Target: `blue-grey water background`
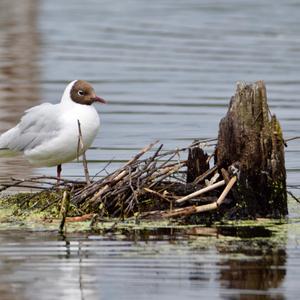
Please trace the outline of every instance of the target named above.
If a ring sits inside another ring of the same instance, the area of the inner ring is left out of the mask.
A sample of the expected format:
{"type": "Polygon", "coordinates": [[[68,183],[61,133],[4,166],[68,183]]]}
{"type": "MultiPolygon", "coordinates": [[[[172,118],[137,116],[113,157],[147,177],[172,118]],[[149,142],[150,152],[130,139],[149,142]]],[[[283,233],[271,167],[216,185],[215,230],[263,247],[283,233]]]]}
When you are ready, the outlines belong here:
{"type": "MultiPolygon", "coordinates": [[[[189,0],[184,1],[156,0],[130,0],[122,1],[92,0],[85,1],[73,0],[64,1],[54,0],[2,0],[0,4],[0,121],[1,132],[15,125],[25,109],[43,102],[58,102],[67,83],[75,79],[84,79],[92,82],[99,95],[108,100],[109,104],[98,107],[102,123],[100,132],[88,154],[90,172],[93,176],[110,161],[109,170],[114,169],[150,142],[159,139],[167,150],[188,145],[196,138],[213,138],[217,136],[219,120],[225,115],[230,98],[234,93],[236,82],[241,80],[250,82],[263,79],[266,83],[270,108],[280,120],[286,137],[299,136],[300,106],[300,2],[295,0],[240,1],[236,0],[219,1],[189,0]]],[[[247,264],[242,268],[244,260],[237,259],[239,273],[221,262],[228,257],[212,246],[205,250],[190,248],[188,242],[174,244],[164,252],[166,241],[137,245],[131,242],[115,242],[81,236],[70,237],[70,248],[55,235],[43,234],[20,234],[8,232],[0,234],[0,272],[2,299],[42,299],[31,292],[37,288],[43,291],[43,299],[106,299],[122,298],[155,299],[187,299],[206,294],[208,298],[241,299],[294,299],[296,291],[290,287],[299,279],[297,243],[276,254],[268,265],[266,278],[272,283],[259,285],[265,278],[254,276],[252,285],[235,284],[240,273],[251,272],[252,267],[247,264]],[[85,254],[90,260],[86,265],[81,263],[80,245],[93,249],[85,254]],[[135,259],[122,260],[129,247],[135,259]],[[151,258],[145,262],[143,258],[149,254],[151,258]],[[83,275],[76,274],[83,266],[83,275]],[[43,284],[40,278],[46,275],[46,280],[43,284]],[[84,287],[79,279],[84,276],[84,287]]],[[[32,169],[26,161],[20,158],[0,158],[0,178],[22,177],[32,174],[55,175],[55,168],[32,169]]],[[[300,140],[289,142],[285,151],[289,185],[299,185],[300,171],[300,140]]],[[[76,161],[63,165],[63,176],[76,177],[83,175],[82,165],[76,161]]],[[[245,261],[256,259],[256,276],[260,271],[259,266],[267,253],[261,250],[254,258],[242,252],[245,261]]],[[[234,253],[241,254],[238,249],[234,253]]]]}

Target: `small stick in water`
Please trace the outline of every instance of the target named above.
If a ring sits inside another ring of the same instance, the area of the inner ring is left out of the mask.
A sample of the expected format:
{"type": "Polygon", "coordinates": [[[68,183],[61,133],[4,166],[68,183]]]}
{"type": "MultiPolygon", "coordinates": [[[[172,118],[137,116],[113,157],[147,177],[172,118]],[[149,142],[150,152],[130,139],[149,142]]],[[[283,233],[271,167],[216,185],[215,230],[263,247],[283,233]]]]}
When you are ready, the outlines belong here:
{"type": "MultiPolygon", "coordinates": [[[[77,120],[78,124],[79,137],[78,139],[77,156],[78,157],[79,157],[80,149],[84,149],[84,146],[82,134],[80,122],[81,121],[77,120]]],[[[90,178],[87,163],[85,152],[86,151],[83,151],[82,156],[83,160],[83,164],[85,176],[87,185],[91,184],[90,183],[90,178]]]]}
{"type": "Polygon", "coordinates": [[[62,234],[63,232],[66,219],[69,207],[70,199],[70,192],[66,190],[65,190],[63,194],[63,197],[61,205],[60,214],[61,220],[59,228],[59,233],[62,234]]]}

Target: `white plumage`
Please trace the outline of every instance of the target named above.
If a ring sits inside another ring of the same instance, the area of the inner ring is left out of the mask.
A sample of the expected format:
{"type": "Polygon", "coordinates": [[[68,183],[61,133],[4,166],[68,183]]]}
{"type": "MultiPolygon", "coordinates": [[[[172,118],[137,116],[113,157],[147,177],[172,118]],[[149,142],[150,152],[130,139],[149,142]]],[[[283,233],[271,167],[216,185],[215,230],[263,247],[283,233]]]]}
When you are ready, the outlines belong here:
{"type": "Polygon", "coordinates": [[[22,152],[31,164],[35,166],[57,166],[63,163],[73,160],[77,157],[79,132],[78,129],[78,119],[81,126],[84,148],[80,150],[80,155],[91,145],[100,127],[100,120],[97,111],[91,103],[96,102],[104,102],[104,100],[96,96],[92,87],[87,83],[83,81],[72,81],[66,88],[64,92],[60,103],[56,104],[45,103],[26,110],[24,115],[16,126],[2,134],[0,138],[0,148],[16,153],[22,152]],[[74,93],[77,91],[84,91],[84,85],[88,86],[90,90],[86,92],[86,98],[81,100],[79,92],[73,100],[71,96],[71,90],[75,88],[74,93]],[[75,102],[75,98],[81,103],[75,102]],[[89,99],[87,93],[91,94],[89,99]],[[87,104],[84,103],[88,100],[87,104]]]}

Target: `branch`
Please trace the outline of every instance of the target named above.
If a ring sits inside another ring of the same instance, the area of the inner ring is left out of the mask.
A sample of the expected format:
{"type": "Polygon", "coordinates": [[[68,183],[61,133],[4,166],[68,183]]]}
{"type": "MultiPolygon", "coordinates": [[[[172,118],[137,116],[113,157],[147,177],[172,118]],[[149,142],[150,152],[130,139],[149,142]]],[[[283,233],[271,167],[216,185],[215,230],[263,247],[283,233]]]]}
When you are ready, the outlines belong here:
{"type": "Polygon", "coordinates": [[[176,200],[176,202],[177,204],[182,203],[186,201],[202,194],[217,188],[226,184],[225,180],[223,180],[216,183],[201,189],[195,192],[181,198],[176,200]]]}
{"type": "Polygon", "coordinates": [[[90,178],[87,164],[86,155],[85,155],[83,139],[82,134],[80,122],[81,121],[77,120],[78,124],[79,137],[78,140],[77,155],[79,158],[79,153],[80,153],[79,149],[80,147],[82,151],[83,150],[82,156],[83,158],[83,162],[84,172],[86,180],[87,185],[90,185],[90,178]]]}
{"type": "Polygon", "coordinates": [[[218,209],[219,207],[223,202],[225,198],[237,180],[237,176],[233,176],[230,180],[220,196],[217,201],[209,204],[198,206],[191,206],[174,210],[170,212],[164,212],[161,216],[165,218],[178,217],[185,216],[193,214],[198,213],[214,210],[218,209]]]}

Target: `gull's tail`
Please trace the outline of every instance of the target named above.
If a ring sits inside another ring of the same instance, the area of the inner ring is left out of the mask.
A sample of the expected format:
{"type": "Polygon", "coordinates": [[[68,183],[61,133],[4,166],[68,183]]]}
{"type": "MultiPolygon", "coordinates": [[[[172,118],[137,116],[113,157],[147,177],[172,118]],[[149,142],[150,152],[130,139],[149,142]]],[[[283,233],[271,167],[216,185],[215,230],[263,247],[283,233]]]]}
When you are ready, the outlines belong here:
{"type": "Polygon", "coordinates": [[[15,128],[13,128],[3,133],[0,137],[0,157],[10,157],[14,156],[18,154],[18,152],[10,148],[9,145],[11,140],[14,135],[14,132],[15,128]]]}

